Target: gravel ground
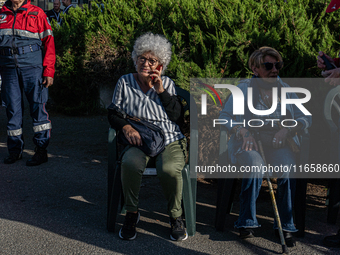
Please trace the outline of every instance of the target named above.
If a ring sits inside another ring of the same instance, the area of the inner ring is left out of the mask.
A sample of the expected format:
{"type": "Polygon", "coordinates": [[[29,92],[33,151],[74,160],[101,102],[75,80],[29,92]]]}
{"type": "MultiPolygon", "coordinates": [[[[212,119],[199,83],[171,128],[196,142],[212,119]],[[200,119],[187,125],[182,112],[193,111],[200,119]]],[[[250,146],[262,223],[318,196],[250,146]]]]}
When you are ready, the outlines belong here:
{"type": "MultiPolygon", "coordinates": [[[[224,232],[217,232],[214,227],[216,193],[217,187],[215,182],[201,180],[198,184],[197,211],[197,234],[183,242],[174,242],[169,240],[169,228],[165,202],[157,177],[145,177],[141,189],[140,199],[141,221],[138,225],[138,238],[131,242],[119,240],[117,233],[106,232],[107,138],[108,124],[106,116],[70,117],[51,113],[53,129],[51,142],[48,149],[49,162],[37,167],[26,167],[25,162],[33,153],[34,146],[31,140],[33,133],[28,112],[25,113],[24,130],[26,144],[22,160],[12,165],[4,165],[2,159],[7,155],[6,140],[6,116],[4,108],[0,108],[0,221],[0,254],[166,254],[277,254],[281,252],[281,248],[273,233],[273,215],[268,193],[265,187],[258,200],[258,218],[262,227],[256,231],[256,238],[241,241],[232,226],[238,215],[238,202],[236,197],[232,213],[227,218],[224,232]]],[[[340,249],[329,249],[322,246],[322,238],[337,231],[338,227],[326,224],[326,215],[324,183],[310,183],[308,195],[307,224],[306,237],[297,239],[297,246],[289,249],[291,254],[340,254],[340,249]]],[[[117,231],[123,222],[123,216],[118,216],[117,231]]]]}

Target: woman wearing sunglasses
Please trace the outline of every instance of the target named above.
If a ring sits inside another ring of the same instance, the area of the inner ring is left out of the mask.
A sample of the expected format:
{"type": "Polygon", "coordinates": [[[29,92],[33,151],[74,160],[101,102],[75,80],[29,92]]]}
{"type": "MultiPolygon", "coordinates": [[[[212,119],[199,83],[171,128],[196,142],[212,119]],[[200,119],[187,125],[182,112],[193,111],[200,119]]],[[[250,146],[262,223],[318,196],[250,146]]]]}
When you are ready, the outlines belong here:
{"type": "MultiPolygon", "coordinates": [[[[253,94],[253,107],[258,110],[266,110],[271,109],[273,102],[273,88],[277,88],[278,97],[276,110],[269,115],[255,115],[245,106],[245,115],[233,115],[233,97],[230,96],[220,114],[220,119],[227,119],[229,124],[231,120],[240,124],[231,127],[226,126],[231,134],[231,137],[228,143],[228,152],[231,163],[249,167],[258,166],[258,169],[265,165],[264,161],[261,155],[257,141],[261,140],[265,157],[267,164],[274,167],[276,166],[282,169],[288,169],[287,167],[295,165],[295,153],[292,151],[298,149],[298,140],[296,134],[297,131],[309,127],[311,123],[311,118],[305,115],[294,105],[287,104],[286,108],[287,116],[282,116],[281,111],[280,92],[282,87],[289,87],[278,76],[280,70],[283,66],[283,61],[281,56],[275,49],[268,47],[262,47],[251,54],[248,64],[250,69],[255,73],[251,79],[242,80],[238,86],[242,91],[246,99],[247,98],[248,88],[251,87],[253,94]],[[294,119],[298,125],[294,127],[285,128],[280,124],[282,119],[294,119]],[[259,128],[255,129],[250,126],[262,126],[259,128]],[[248,120],[252,120],[249,126],[248,120]]],[[[240,197],[240,211],[238,220],[235,223],[235,228],[239,229],[240,236],[242,239],[255,237],[253,229],[260,226],[256,218],[256,200],[259,194],[262,182],[263,172],[248,172],[243,175],[240,197]]],[[[291,247],[296,245],[291,233],[297,231],[293,222],[292,207],[292,194],[294,194],[294,185],[293,180],[289,179],[289,172],[279,172],[274,173],[273,177],[278,177],[277,182],[278,186],[277,191],[277,204],[287,246],[291,247]]],[[[296,93],[287,93],[287,98],[297,98],[296,93]]],[[[277,225],[275,221],[273,229],[277,229],[277,225]]]]}

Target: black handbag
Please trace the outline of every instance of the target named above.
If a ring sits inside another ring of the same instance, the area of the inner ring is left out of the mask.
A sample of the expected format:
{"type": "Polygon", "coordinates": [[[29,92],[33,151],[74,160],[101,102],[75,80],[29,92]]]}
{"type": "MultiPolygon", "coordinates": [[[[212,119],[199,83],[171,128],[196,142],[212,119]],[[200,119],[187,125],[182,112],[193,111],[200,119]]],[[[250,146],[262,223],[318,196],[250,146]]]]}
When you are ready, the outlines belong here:
{"type": "Polygon", "coordinates": [[[147,120],[127,115],[123,110],[119,108],[115,105],[112,105],[108,108],[112,110],[119,116],[127,120],[132,127],[137,131],[138,131],[141,137],[142,141],[142,146],[132,145],[128,141],[122,131],[118,133],[118,143],[125,145],[128,145],[136,147],[143,151],[147,156],[153,157],[157,155],[162,152],[165,148],[165,136],[163,130],[159,127],[147,121],[147,120]]]}

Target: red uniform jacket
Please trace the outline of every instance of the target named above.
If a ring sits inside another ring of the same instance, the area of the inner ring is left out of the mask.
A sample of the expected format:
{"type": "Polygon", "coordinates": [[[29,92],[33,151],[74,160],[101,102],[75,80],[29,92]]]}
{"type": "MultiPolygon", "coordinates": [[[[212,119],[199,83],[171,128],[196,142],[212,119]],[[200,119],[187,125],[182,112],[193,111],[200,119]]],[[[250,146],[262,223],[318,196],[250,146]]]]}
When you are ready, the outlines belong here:
{"type": "Polygon", "coordinates": [[[0,66],[5,67],[22,67],[43,65],[43,76],[54,77],[55,69],[55,48],[52,30],[47,17],[43,10],[36,6],[32,5],[30,0],[26,0],[20,8],[15,12],[11,9],[12,2],[8,0],[0,11],[0,66]],[[6,53],[11,52],[10,55],[6,53]]]}

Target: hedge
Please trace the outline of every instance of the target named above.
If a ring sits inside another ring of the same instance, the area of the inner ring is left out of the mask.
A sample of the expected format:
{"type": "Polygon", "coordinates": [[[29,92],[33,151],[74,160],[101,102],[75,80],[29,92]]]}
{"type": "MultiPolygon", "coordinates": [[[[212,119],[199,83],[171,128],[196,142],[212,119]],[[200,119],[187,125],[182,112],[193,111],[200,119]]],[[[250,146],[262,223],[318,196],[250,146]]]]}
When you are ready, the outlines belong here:
{"type": "Polygon", "coordinates": [[[91,113],[99,107],[98,85],[102,83],[114,84],[122,74],[135,71],[130,57],[134,40],[140,35],[148,31],[163,34],[172,42],[173,57],[166,73],[181,87],[188,90],[190,77],[248,77],[252,74],[247,65],[249,55],[256,49],[265,45],[276,48],[283,56],[285,66],[280,75],[284,77],[318,77],[320,72],[316,67],[316,56],[318,51],[322,50],[335,57],[339,44],[337,36],[339,32],[339,11],[326,15],[325,10],[329,1],[316,1],[296,0],[287,2],[268,0],[237,0],[233,1],[223,0],[179,0],[175,1],[165,0],[154,1],[148,0],[103,0],[104,9],[94,3],[91,10],[74,8],[62,27],[53,26],[57,52],[56,83],[51,89],[51,96],[59,110],[71,114],[91,113]]]}
{"type": "MultiPolygon", "coordinates": [[[[76,8],[72,9],[69,16],[63,17],[65,21],[62,27],[52,24],[56,43],[57,56],[55,85],[50,88],[50,95],[57,110],[69,114],[88,114],[97,112],[100,107],[98,87],[101,83],[113,86],[121,75],[135,71],[131,58],[132,47],[135,39],[140,35],[148,31],[165,35],[172,43],[173,55],[166,74],[173,79],[178,86],[189,90],[190,78],[197,77],[251,77],[251,72],[247,64],[250,54],[256,49],[262,46],[270,46],[275,48],[282,54],[285,65],[280,73],[281,77],[320,77],[320,71],[316,66],[316,57],[319,50],[325,51],[331,56],[336,56],[339,45],[339,11],[329,14],[324,13],[330,0],[290,0],[286,1],[261,0],[129,0],[102,0],[103,8],[93,2],[91,10],[86,7],[84,9],[76,8]]],[[[329,87],[313,86],[308,88],[315,96],[307,106],[313,115],[314,123],[311,131],[313,137],[326,130],[322,120],[322,104],[329,87]]],[[[328,136],[323,134],[313,146],[324,146],[328,136]]]]}

